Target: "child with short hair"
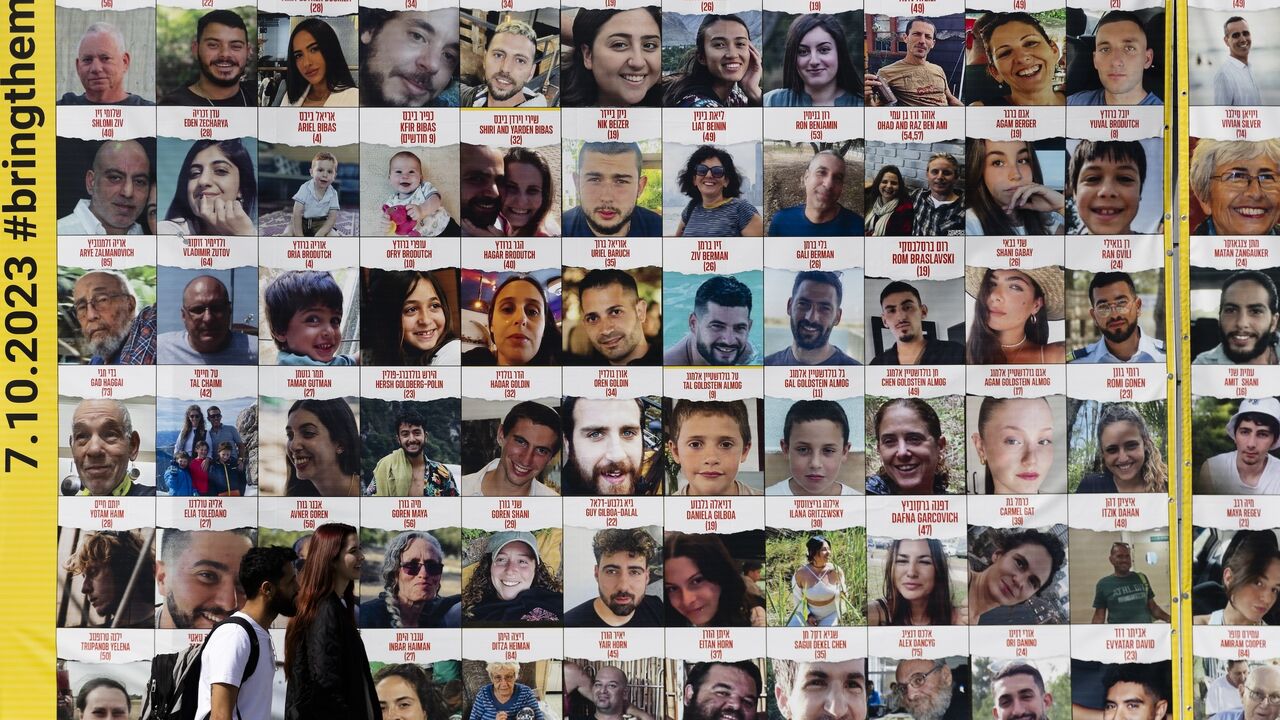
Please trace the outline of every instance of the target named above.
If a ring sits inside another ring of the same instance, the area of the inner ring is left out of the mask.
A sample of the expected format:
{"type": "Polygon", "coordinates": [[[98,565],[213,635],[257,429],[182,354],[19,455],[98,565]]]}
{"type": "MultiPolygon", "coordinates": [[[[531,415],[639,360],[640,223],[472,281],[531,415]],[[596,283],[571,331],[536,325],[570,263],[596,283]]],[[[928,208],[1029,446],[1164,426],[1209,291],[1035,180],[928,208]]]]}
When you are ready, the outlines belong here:
{"type": "Polygon", "coordinates": [[[195,456],[190,461],[188,470],[191,475],[194,493],[198,495],[206,495],[208,490],[208,479],[207,468],[210,461],[209,454],[209,443],[204,439],[196,441],[194,446],[195,456]]]}
{"type": "Polygon", "coordinates": [[[163,478],[169,496],[180,497],[187,497],[195,495],[193,480],[189,469],[191,457],[189,453],[184,450],[179,450],[174,454],[174,458],[166,469],[163,478]]]}
{"type": "Polygon", "coordinates": [[[787,460],[792,475],[785,480],[766,487],[765,494],[770,496],[837,495],[855,495],[859,493],[853,488],[840,482],[839,475],[850,449],[849,437],[850,429],[846,413],[839,403],[831,400],[798,400],[789,408],[785,417],[780,448],[787,460]]]}
{"type": "Polygon", "coordinates": [[[283,272],[269,284],[263,294],[272,336],[278,350],[278,364],[298,366],[348,366],[356,364],[354,355],[338,355],[337,351],[342,341],[343,294],[332,275],[326,271],[292,271],[283,272]]]}
{"type": "Polygon", "coordinates": [[[211,461],[207,466],[208,472],[208,494],[212,496],[244,496],[247,485],[247,480],[244,472],[231,458],[234,448],[233,442],[227,441],[221,441],[218,446],[216,460],[211,461]]]}
{"type": "Polygon", "coordinates": [[[319,151],[312,159],[309,170],[311,179],[302,185],[292,198],[294,202],[292,214],[287,234],[294,237],[310,236],[321,237],[330,235],[335,225],[340,207],[338,193],[334,186],[338,165],[336,157],[328,151],[319,151]]]}
{"type": "Polygon", "coordinates": [[[759,491],[737,480],[739,465],[746,459],[751,447],[751,432],[746,404],[742,401],[702,401],[680,400],[674,406],[669,423],[668,449],[678,466],[685,482],[673,495],[705,496],[730,495],[761,495],[759,491]]]}
{"type": "Polygon", "coordinates": [[[388,235],[411,236],[436,236],[442,233],[449,223],[449,217],[442,207],[442,197],[439,191],[424,178],[420,159],[414,152],[401,151],[394,154],[389,161],[389,180],[392,190],[391,194],[383,203],[382,210],[389,223],[388,235]],[[404,222],[404,217],[413,223],[404,222]]]}
{"type": "Polygon", "coordinates": [[[1133,233],[1132,224],[1138,213],[1146,171],[1146,153],[1140,141],[1101,141],[1081,140],[1069,158],[1068,183],[1073,195],[1069,207],[1072,212],[1069,234],[1119,235],[1133,233]]]}

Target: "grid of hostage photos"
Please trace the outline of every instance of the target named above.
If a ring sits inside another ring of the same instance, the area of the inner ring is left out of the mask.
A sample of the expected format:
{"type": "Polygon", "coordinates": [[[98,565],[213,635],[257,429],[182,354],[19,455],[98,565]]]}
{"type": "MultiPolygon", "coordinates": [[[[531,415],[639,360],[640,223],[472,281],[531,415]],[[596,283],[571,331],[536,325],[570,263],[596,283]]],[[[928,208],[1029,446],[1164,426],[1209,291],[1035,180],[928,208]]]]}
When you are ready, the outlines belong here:
{"type": "MultiPolygon", "coordinates": [[[[236,578],[241,555],[254,544],[293,546],[303,568],[314,531],[329,522],[357,528],[364,556],[355,614],[386,719],[862,720],[1172,718],[1169,491],[1170,453],[1164,176],[1165,11],[1153,0],[685,0],[475,1],[351,0],[57,0],[59,465],[57,624],[59,717],[78,718],[112,702],[135,716],[153,672],[245,602],[236,578]]],[[[1194,367],[1197,421],[1234,431],[1236,452],[1220,430],[1196,440],[1204,492],[1279,492],[1280,402],[1215,396],[1280,394],[1280,375],[1229,366],[1275,356],[1277,267],[1238,274],[1270,257],[1271,240],[1209,238],[1193,243],[1193,343],[1226,369],[1194,367]]],[[[1280,125],[1239,97],[1197,111],[1209,235],[1262,234],[1277,221],[1277,141],[1251,139],[1280,125]],[[1266,211],[1237,202],[1257,183],[1266,211]]],[[[1257,625],[1274,610],[1280,567],[1274,532],[1239,533],[1241,501],[1197,500],[1197,602],[1211,625],[1257,625]]],[[[1267,644],[1266,630],[1221,628],[1197,638],[1197,717],[1230,718],[1264,682],[1232,662],[1267,644]]],[[[1217,42],[1222,12],[1205,10],[1203,60],[1216,68],[1238,52],[1217,42]]],[[[1247,518],[1280,511],[1253,498],[1247,518]]],[[[281,663],[284,618],[270,630],[281,663]]],[[[284,683],[275,684],[275,716],[283,717],[284,683]]],[[[1206,78],[1191,94],[1224,91],[1206,78]]]]}

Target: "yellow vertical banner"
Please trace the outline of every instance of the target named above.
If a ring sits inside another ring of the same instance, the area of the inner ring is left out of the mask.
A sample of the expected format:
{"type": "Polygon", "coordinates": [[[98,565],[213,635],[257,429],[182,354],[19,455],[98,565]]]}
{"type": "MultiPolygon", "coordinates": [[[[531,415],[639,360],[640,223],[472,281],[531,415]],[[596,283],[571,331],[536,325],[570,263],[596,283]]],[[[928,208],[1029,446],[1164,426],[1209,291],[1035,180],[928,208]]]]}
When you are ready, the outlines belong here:
{"type": "Polygon", "coordinates": [[[1166,215],[1166,238],[1177,238],[1170,246],[1175,256],[1171,265],[1177,269],[1170,286],[1176,288],[1176,310],[1171,315],[1178,324],[1169,335],[1169,348],[1177,348],[1175,379],[1171,379],[1170,396],[1181,411],[1168,427],[1177,429],[1176,472],[1181,481],[1176,491],[1178,502],[1170,508],[1171,527],[1182,516],[1177,527],[1178,568],[1174,576],[1178,578],[1174,593],[1178,610],[1173,614],[1175,635],[1175,667],[1180,671],[1180,682],[1175,683],[1175,716],[1192,718],[1194,705],[1191,585],[1192,581],[1191,523],[1193,465],[1191,458],[1191,387],[1189,370],[1191,346],[1189,328],[1190,309],[1189,292],[1189,184],[1187,180],[1189,164],[1188,132],[1189,84],[1187,49],[1187,0],[1177,0],[1172,46],[1176,79],[1176,98],[1166,105],[1166,123],[1173,123],[1169,137],[1178,152],[1166,154],[1166,177],[1177,178],[1171,198],[1171,210],[1166,215]]]}
{"type": "Polygon", "coordinates": [[[5,638],[0,658],[0,718],[53,718],[55,691],[55,615],[56,544],[52,540],[57,521],[56,486],[57,411],[55,225],[54,4],[46,0],[9,0],[3,24],[3,64],[0,68],[0,94],[3,98],[3,135],[0,145],[0,276],[3,286],[0,308],[0,499],[0,558],[8,569],[0,596],[0,622],[5,638]]]}

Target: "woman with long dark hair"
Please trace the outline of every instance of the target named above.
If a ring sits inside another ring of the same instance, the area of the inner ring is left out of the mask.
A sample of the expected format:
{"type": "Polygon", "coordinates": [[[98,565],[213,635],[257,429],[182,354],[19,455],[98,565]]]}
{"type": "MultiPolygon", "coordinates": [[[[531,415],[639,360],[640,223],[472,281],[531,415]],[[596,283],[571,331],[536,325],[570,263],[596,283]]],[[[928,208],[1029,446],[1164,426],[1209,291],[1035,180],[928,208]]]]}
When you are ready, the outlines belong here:
{"type": "Polygon", "coordinates": [[[965,221],[967,235],[1000,235],[1015,236],[1058,235],[1063,233],[1065,200],[1063,194],[1044,185],[1043,173],[1035,149],[1025,141],[1000,141],[969,137],[967,141],[967,203],[965,221]]]}
{"type": "Polygon", "coordinates": [[[822,13],[813,13],[800,16],[793,21],[786,34],[783,67],[783,87],[764,94],[763,103],[765,107],[825,107],[860,106],[864,104],[861,71],[855,66],[849,50],[850,45],[844,29],[833,15],[822,13]]]}
{"type": "MultiPolygon", "coordinates": [[[[970,625],[984,624],[980,620],[983,614],[998,607],[1011,607],[1021,604],[1042,593],[1049,587],[1066,561],[1065,550],[1060,540],[1054,535],[1034,529],[1001,532],[995,539],[997,549],[992,554],[989,565],[980,571],[970,570],[968,600],[968,616],[970,625]]],[[[971,555],[971,562],[977,558],[971,555]]]]}
{"type": "Polygon", "coordinates": [[[517,147],[509,149],[504,158],[504,183],[501,194],[501,211],[499,223],[507,236],[534,236],[547,237],[553,234],[548,228],[548,224],[554,227],[555,223],[549,223],[548,216],[554,201],[553,177],[549,165],[537,152],[525,148],[517,147]]]}
{"type": "Polygon", "coordinates": [[[1193,625],[1268,625],[1267,620],[1275,621],[1271,614],[1280,595],[1280,550],[1273,530],[1239,530],[1231,539],[1223,559],[1222,583],[1227,599],[1226,606],[1205,615],[1193,616],[1193,625]]]}
{"type": "Polygon", "coordinates": [[[561,341],[560,333],[550,309],[546,291],[537,279],[524,273],[512,273],[497,287],[488,311],[487,346],[472,349],[463,354],[464,365],[516,366],[556,364],[561,341]]]}
{"type": "Polygon", "coordinates": [[[185,409],[183,423],[173,449],[174,454],[181,449],[194,456],[197,443],[206,439],[207,431],[205,421],[204,412],[198,404],[191,404],[185,409]]]}
{"type": "Polygon", "coordinates": [[[433,365],[459,365],[461,356],[461,344],[457,334],[452,304],[434,274],[441,271],[375,271],[372,280],[368,307],[378,311],[362,313],[362,340],[366,364],[386,366],[433,365]]]}
{"type": "Polygon", "coordinates": [[[757,237],[763,234],[763,220],[754,206],[741,196],[743,182],[731,154],[725,150],[711,145],[702,145],[691,154],[678,178],[680,190],[691,199],[684,209],[676,232],[676,236],[733,237],[744,236],[757,237]]]}
{"type": "Polygon", "coordinates": [[[752,42],[746,22],[737,15],[727,14],[720,15],[712,14],[703,18],[696,35],[695,46],[685,57],[664,94],[664,105],[668,107],[703,108],[760,106],[762,102],[760,83],[762,72],[761,54],[752,42]]]}
{"type": "Polygon", "coordinates": [[[661,10],[654,5],[630,9],[580,9],[574,18],[572,29],[573,52],[563,71],[564,80],[561,101],[562,107],[660,107],[662,100],[661,67],[661,10]]]}
{"type": "Polygon", "coordinates": [[[286,93],[281,99],[281,106],[294,107],[355,107],[359,105],[359,92],[336,34],[331,26],[319,18],[310,17],[298,22],[290,35],[288,47],[288,68],[286,74],[286,93]]]}
{"type": "Polygon", "coordinates": [[[966,347],[967,360],[971,364],[985,365],[1010,363],[1021,364],[1061,363],[1065,361],[1065,345],[1061,342],[1049,343],[1049,321],[1063,319],[1063,275],[1058,265],[1025,269],[996,269],[969,267],[966,271],[966,292],[975,299],[974,316],[971,322],[966,347]]]}
{"type": "Polygon", "coordinates": [[[158,224],[158,234],[247,236],[256,234],[255,224],[257,192],[255,161],[239,139],[215,140],[197,140],[188,151],[180,168],[174,194],[166,211],[165,220],[158,224]]]}
{"type": "Polygon", "coordinates": [[[310,539],[306,561],[299,577],[295,614],[289,621],[285,637],[285,674],[287,681],[285,716],[287,720],[379,720],[381,714],[367,656],[356,625],[355,616],[356,602],[355,587],[361,576],[364,554],[355,527],[340,523],[328,523],[317,527],[310,539]]]}
{"type": "Polygon", "coordinates": [[[922,539],[894,539],[886,552],[883,585],[884,597],[869,602],[867,608],[867,623],[872,626],[944,625],[965,625],[967,619],[966,612],[954,605],[951,596],[948,561],[942,543],[935,538],[922,539]]]}
{"type": "Polygon", "coordinates": [[[867,236],[894,237],[911,236],[914,217],[914,206],[902,173],[898,167],[893,165],[885,165],[878,171],[873,181],[865,190],[865,227],[867,236]]]}
{"type": "Polygon", "coordinates": [[[664,544],[664,584],[667,603],[666,618],[668,627],[744,626],[764,627],[765,623],[765,607],[750,601],[739,567],[718,535],[668,532],[664,544]]]}
{"type": "Polygon", "coordinates": [[[788,626],[834,626],[838,624],[847,592],[843,570],[833,561],[830,543],[824,535],[813,535],[806,543],[807,562],[794,572],[792,578],[792,596],[796,603],[796,609],[789,618],[788,626]]]}
{"type": "Polygon", "coordinates": [[[295,402],[289,409],[286,430],[286,455],[288,470],[286,495],[308,497],[358,497],[360,493],[360,436],[354,414],[344,398],[322,400],[307,398],[295,402]]]}
{"type": "Polygon", "coordinates": [[[1098,421],[1097,434],[1098,451],[1090,473],[1083,476],[1077,493],[1138,493],[1149,492],[1166,493],[1168,489],[1168,470],[1162,455],[1141,415],[1131,405],[1111,404],[1104,408],[1098,421]]]}

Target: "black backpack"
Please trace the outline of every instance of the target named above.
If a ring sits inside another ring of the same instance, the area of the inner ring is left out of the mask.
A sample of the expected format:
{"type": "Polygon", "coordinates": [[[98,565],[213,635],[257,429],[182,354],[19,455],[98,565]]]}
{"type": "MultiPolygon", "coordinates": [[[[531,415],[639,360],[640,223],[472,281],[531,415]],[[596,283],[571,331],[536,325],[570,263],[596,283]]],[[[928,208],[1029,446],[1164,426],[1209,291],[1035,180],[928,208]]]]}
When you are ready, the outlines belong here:
{"type": "Polygon", "coordinates": [[[240,687],[252,674],[259,659],[259,645],[255,630],[244,618],[231,616],[215,625],[209,632],[201,644],[191,646],[176,655],[158,655],[153,663],[151,677],[140,716],[141,720],[195,720],[199,694],[199,681],[202,664],[202,654],[210,636],[222,626],[228,624],[240,625],[250,638],[250,652],[241,680],[240,687]]]}

